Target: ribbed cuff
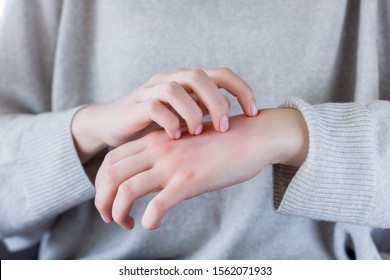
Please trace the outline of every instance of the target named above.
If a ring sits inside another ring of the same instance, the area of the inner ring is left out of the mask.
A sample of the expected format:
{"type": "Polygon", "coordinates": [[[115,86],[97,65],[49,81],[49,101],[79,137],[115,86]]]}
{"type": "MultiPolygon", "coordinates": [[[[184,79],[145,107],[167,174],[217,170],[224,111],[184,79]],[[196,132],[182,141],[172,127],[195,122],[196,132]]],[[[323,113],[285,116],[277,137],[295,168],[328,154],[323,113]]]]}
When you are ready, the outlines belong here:
{"type": "Polygon", "coordinates": [[[26,221],[41,221],[59,214],[68,209],[94,197],[95,190],[84,169],[80,161],[75,148],[71,133],[71,121],[78,108],[72,110],[60,113],[41,114],[35,117],[24,131],[21,148],[18,160],[18,167],[20,171],[20,183],[26,185],[22,188],[25,192],[26,204],[29,211],[28,217],[25,217],[26,221]]]}
{"type": "Polygon", "coordinates": [[[306,159],[300,168],[296,169],[281,165],[275,165],[273,169],[274,187],[274,207],[277,213],[287,214],[307,217],[319,220],[352,222],[364,225],[368,224],[368,217],[373,208],[375,197],[375,144],[372,136],[374,127],[371,117],[365,106],[361,104],[351,103],[329,103],[315,106],[311,106],[298,98],[290,98],[280,107],[292,108],[300,111],[307,123],[309,134],[309,151],[306,159]]]}

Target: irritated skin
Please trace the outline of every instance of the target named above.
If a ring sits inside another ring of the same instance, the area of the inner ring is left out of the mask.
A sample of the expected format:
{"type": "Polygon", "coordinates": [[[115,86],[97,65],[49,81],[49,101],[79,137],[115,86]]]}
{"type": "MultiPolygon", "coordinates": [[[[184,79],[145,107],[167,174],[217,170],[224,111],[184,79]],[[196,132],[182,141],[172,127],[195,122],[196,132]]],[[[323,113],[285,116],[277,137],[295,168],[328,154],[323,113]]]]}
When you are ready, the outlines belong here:
{"type": "Polygon", "coordinates": [[[266,165],[277,163],[299,166],[306,157],[308,142],[306,125],[300,113],[289,109],[274,109],[264,110],[258,115],[254,94],[250,86],[229,68],[193,69],[180,68],[170,73],[156,75],[140,87],[116,100],[88,106],[78,111],[73,118],[71,129],[75,145],[81,162],[85,163],[101,150],[109,146],[117,148],[108,153],[97,174],[95,204],[105,222],[115,222],[127,230],[134,226],[133,218],[129,214],[135,201],[151,192],[160,191],[158,195],[150,202],[143,216],[143,226],[149,229],[158,228],[165,213],[184,200],[204,193],[233,185],[248,180],[258,174],[266,165]],[[229,100],[219,92],[220,87],[236,97],[245,115],[229,118],[229,100]],[[204,114],[210,114],[211,123],[202,123],[204,114]],[[183,124],[187,128],[187,132],[180,130],[183,124]]]}
{"type": "Polygon", "coordinates": [[[305,122],[298,111],[290,109],[269,109],[261,111],[257,117],[248,117],[241,115],[230,118],[230,129],[226,132],[222,133],[214,129],[212,123],[203,124],[203,131],[198,137],[184,131],[181,138],[177,140],[171,138],[162,130],[155,131],[140,139],[126,143],[110,152],[106,157],[97,175],[96,182],[96,196],[95,203],[103,219],[107,222],[114,221],[127,230],[134,226],[133,218],[129,215],[132,206],[137,199],[151,192],[160,191],[157,196],[152,199],[145,211],[142,222],[144,227],[148,229],[154,229],[158,228],[164,215],[183,200],[208,192],[231,186],[250,179],[257,175],[266,165],[279,163],[299,167],[306,158],[308,146],[308,134],[305,122]]]}
{"type": "Polygon", "coordinates": [[[181,137],[180,125],[184,123],[192,135],[199,135],[203,129],[203,114],[209,114],[215,131],[226,132],[229,128],[229,103],[228,98],[220,93],[219,89],[223,88],[227,92],[236,97],[244,113],[248,116],[256,116],[258,111],[256,105],[253,91],[247,83],[231,70],[226,68],[191,69],[181,68],[167,74],[157,74],[143,85],[129,93],[115,100],[88,106],[80,110],[75,114],[71,128],[74,141],[80,160],[84,163],[105,147],[110,146],[117,147],[127,142],[145,129],[149,129],[151,125],[155,124],[164,129],[167,135],[172,139],[177,139],[181,137]]]}

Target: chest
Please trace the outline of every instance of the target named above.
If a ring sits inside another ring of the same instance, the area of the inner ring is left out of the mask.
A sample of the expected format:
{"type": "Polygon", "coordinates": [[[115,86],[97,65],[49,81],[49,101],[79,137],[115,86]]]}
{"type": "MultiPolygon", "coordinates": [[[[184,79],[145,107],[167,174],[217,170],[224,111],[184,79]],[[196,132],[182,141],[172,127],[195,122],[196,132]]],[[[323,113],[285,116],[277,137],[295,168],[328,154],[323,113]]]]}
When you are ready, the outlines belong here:
{"type": "MultiPolygon", "coordinates": [[[[297,94],[309,101],[313,91],[320,94],[324,100],[331,89],[329,83],[332,79],[343,23],[343,9],[336,9],[335,5],[311,2],[305,7],[278,1],[269,2],[265,1],[180,1],[170,0],[163,3],[156,1],[96,1],[93,5],[79,4],[84,6],[72,12],[73,21],[68,19],[63,24],[58,55],[58,61],[66,66],[55,69],[56,83],[54,88],[59,96],[72,94],[72,98],[62,106],[68,107],[116,98],[137,88],[155,74],[169,72],[180,67],[196,68],[221,67],[227,66],[240,75],[253,87],[258,99],[262,101],[262,106],[277,106],[288,96],[297,94]],[[322,19],[328,19],[328,24],[324,25],[322,19]]],[[[238,113],[238,107],[233,103],[232,110],[234,114],[238,113]]]]}

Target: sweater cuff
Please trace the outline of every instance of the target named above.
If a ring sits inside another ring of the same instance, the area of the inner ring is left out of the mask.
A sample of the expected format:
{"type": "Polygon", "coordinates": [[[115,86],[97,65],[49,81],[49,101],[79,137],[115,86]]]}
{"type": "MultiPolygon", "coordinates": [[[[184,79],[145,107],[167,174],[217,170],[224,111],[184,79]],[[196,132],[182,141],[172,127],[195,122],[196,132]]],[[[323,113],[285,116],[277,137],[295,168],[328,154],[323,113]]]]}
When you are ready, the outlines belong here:
{"type": "Polygon", "coordinates": [[[26,221],[41,221],[59,214],[69,209],[94,197],[95,191],[94,187],[84,170],[83,166],[79,159],[73,140],[71,132],[71,123],[74,115],[79,108],[76,108],[65,112],[41,114],[35,117],[24,130],[22,140],[20,152],[18,156],[18,165],[20,172],[20,177],[19,184],[26,186],[22,188],[25,193],[26,205],[29,215],[25,217],[26,221]]]}
{"type": "Polygon", "coordinates": [[[300,111],[307,124],[309,133],[309,148],[307,158],[299,169],[281,165],[274,165],[273,169],[274,189],[274,208],[277,213],[308,217],[313,219],[331,221],[341,221],[366,225],[374,204],[375,194],[374,148],[373,131],[373,124],[368,111],[364,105],[355,103],[330,103],[312,106],[297,98],[290,98],[280,107],[291,108],[300,111]]]}

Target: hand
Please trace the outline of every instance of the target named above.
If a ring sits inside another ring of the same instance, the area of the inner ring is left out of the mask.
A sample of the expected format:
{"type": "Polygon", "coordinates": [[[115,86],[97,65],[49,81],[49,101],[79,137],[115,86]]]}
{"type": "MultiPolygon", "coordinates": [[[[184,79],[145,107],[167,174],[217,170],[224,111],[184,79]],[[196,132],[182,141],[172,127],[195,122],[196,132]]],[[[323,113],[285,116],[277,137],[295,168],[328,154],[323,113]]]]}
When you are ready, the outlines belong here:
{"type": "Polygon", "coordinates": [[[228,133],[221,134],[212,129],[212,123],[205,124],[203,134],[197,137],[193,137],[186,132],[180,140],[174,141],[161,131],[156,131],[138,140],[127,143],[108,153],[97,174],[95,204],[105,222],[114,221],[126,229],[131,229],[135,223],[129,214],[135,201],[151,192],[160,191],[158,195],[150,201],[144,214],[142,222],[145,228],[154,229],[159,227],[162,218],[166,212],[184,200],[201,194],[236,184],[250,179],[255,176],[268,164],[281,163],[298,166],[304,161],[307,152],[308,140],[306,125],[300,113],[291,109],[271,109],[262,111],[257,118],[247,118],[241,115],[231,118],[231,128],[228,133]]]}
{"type": "Polygon", "coordinates": [[[116,147],[128,141],[137,132],[147,127],[154,122],[164,129],[171,139],[177,139],[181,137],[180,118],[184,119],[190,134],[199,135],[202,131],[203,114],[201,109],[202,105],[210,115],[215,130],[222,132],[228,131],[229,125],[229,103],[226,97],[219,92],[219,88],[223,88],[236,97],[247,116],[256,116],[257,112],[254,96],[250,86],[232,71],[226,68],[216,69],[179,69],[170,74],[160,74],[155,76],[139,88],[119,99],[101,104],[89,106],[77,112],[72,123],[72,132],[77,149],[83,163],[106,146],[116,147]],[[169,105],[174,110],[169,110],[169,105]]]}

